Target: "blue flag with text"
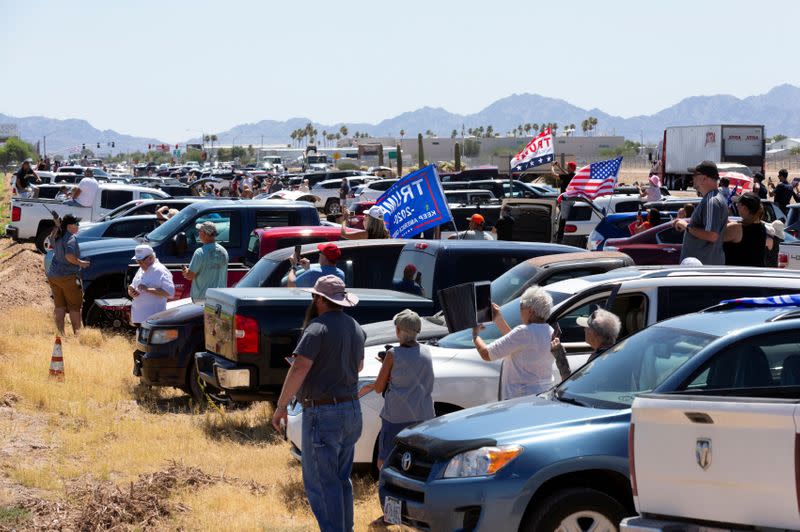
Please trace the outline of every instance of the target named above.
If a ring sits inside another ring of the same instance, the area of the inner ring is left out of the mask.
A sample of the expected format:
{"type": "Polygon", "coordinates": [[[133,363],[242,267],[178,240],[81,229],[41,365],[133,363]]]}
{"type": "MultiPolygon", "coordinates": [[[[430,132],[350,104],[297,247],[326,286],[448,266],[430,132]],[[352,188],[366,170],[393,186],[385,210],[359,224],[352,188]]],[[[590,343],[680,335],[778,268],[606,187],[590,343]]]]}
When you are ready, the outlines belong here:
{"type": "Polygon", "coordinates": [[[436,170],[432,164],[405,176],[398,180],[395,184],[376,200],[375,204],[383,208],[385,212],[384,218],[387,228],[392,238],[409,238],[442,224],[452,221],[452,216],[449,210],[436,170]]]}

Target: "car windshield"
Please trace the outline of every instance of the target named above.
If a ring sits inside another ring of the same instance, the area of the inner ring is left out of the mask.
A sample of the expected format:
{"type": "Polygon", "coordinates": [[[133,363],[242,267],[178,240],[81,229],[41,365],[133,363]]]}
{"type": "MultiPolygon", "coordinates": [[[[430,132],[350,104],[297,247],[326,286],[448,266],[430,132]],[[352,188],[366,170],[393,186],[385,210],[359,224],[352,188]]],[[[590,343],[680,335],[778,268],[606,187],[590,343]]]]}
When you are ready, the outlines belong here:
{"type": "Polygon", "coordinates": [[[792,208],[788,208],[786,227],[791,226],[800,221],[800,207],[794,207],[792,208]]]}
{"type": "Polygon", "coordinates": [[[146,237],[148,241],[156,243],[160,242],[169,237],[186,222],[197,214],[197,207],[193,206],[188,206],[182,210],[177,214],[149,233],[146,237]]]}
{"type": "Polygon", "coordinates": [[[584,366],[556,388],[554,395],[557,400],[599,408],[617,409],[630,407],[636,395],[652,391],[678,368],[689,360],[716,337],[697,332],[661,326],[652,326],[637,333],[617,344],[590,363],[584,366]]]}
{"type": "Polygon", "coordinates": [[[100,221],[110,220],[119,217],[125,213],[130,209],[138,204],[137,200],[136,201],[128,202],[118,207],[107,214],[100,221]]]}
{"type": "MultiPolygon", "coordinates": [[[[466,349],[474,347],[471,329],[465,329],[460,331],[450,334],[442,338],[437,344],[441,347],[456,349],[466,349]]],[[[519,304],[519,297],[518,297],[501,306],[501,310],[504,317],[511,328],[513,328],[521,323],[519,304]]],[[[492,323],[486,325],[485,329],[481,331],[480,336],[486,343],[490,343],[497,339],[501,336],[496,325],[492,323]]],[[[553,300],[554,307],[565,300],[572,295],[565,293],[547,290],[553,300]]],[[[494,291],[491,296],[494,298],[494,291]]]]}
{"type": "Polygon", "coordinates": [[[533,277],[537,274],[538,268],[525,262],[514,267],[496,279],[491,284],[491,300],[499,305],[505,304],[518,294],[519,290],[533,277]]]}
{"type": "Polygon", "coordinates": [[[281,261],[277,261],[269,259],[261,258],[247,273],[247,274],[238,281],[235,286],[237,287],[252,288],[261,287],[264,282],[272,273],[281,261]]]}

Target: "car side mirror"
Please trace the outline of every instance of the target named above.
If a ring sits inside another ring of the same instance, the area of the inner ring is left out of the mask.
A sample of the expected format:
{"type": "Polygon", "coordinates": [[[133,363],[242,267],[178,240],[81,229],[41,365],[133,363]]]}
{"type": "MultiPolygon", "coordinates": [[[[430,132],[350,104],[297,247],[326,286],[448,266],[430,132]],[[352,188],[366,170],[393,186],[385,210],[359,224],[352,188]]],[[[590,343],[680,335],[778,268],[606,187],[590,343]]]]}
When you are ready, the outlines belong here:
{"type": "Polygon", "coordinates": [[[176,255],[181,255],[186,253],[188,249],[188,245],[187,238],[185,232],[180,232],[173,237],[173,243],[174,251],[176,255]]]}

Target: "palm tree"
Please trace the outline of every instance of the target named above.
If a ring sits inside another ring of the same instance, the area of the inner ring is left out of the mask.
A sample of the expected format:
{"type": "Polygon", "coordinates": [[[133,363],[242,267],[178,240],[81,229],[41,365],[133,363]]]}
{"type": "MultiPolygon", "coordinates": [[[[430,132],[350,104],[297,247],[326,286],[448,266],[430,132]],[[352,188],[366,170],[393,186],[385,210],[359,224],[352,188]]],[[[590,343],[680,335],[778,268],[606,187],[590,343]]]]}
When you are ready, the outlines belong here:
{"type": "Polygon", "coordinates": [[[290,138],[292,139],[292,143],[293,145],[297,138],[297,130],[293,130],[290,134],[290,138]]]}
{"type": "Polygon", "coordinates": [[[213,150],[214,145],[214,141],[215,143],[218,139],[217,135],[216,134],[212,134],[209,139],[211,143],[211,147],[213,150]]]}
{"type": "Polygon", "coordinates": [[[494,135],[493,126],[489,125],[488,124],[486,131],[486,136],[487,138],[494,137],[494,135]]]}
{"type": "Polygon", "coordinates": [[[401,129],[399,133],[401,138],[401,140],[402,140],[405,134],[405,130],[403,129],[401,129]]]}
{"type": "Polygon", "coordinates": [[[455,139],[456,138],[458,133],[456,129],[453,129],[451,132],[451,139],[455,139]]]}
{"type": "Polygon", "coordinates": [[[588,121],[589,120],[585,119],[581,122],[581,127],[584,134],[584,136],[585,136],[589,128],[588,121]]]}
{"type": "Polygon", "coordinates": [[[593,117],[590,117],[589,120],[591,127],[591,129],[593,132],[597,129],[596,128],[598,122],[597,118],[593,117]]]}
{"type": "Polygon", "coordinates": [[[348,133],[348,128],[344,125],[342,126],[341,126],[340,130],[339,130],[342,136],[346,138],[348,133]]]}
{"type": "Polygon", "coordinates": [[[532,128],[532,126],[530,123],[526,123],[524,126],[524,130],[527,136],[528,135],[529,135],[532,128]]]}
{"type": "Polygon", "coordinates": [[[341,133],[337,133],[336,132],[335,137],[337,141],[341,139],[342,138],[342,134],[341,133]]]}
{"type": "Polygon", "coordinates": [[[323,130],[322,133],[322,137],[323,141],[326,141],[327,139],[327,131],[323,130]]]}
{"type": "Polygon", "coordinates": [[[540,127],[541,126],[537,123],[533,123],[535,124],[532,124],[532,129],[537,132],[539,131],[540,127]]]}

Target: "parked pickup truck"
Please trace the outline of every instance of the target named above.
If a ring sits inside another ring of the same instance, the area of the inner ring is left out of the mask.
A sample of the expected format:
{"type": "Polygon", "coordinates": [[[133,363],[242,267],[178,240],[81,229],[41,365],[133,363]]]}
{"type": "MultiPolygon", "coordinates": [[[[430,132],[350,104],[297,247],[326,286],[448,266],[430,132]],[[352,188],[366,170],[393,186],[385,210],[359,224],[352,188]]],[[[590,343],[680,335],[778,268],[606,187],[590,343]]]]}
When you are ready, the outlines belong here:
{"type": "Polygon", "coordinates": [[[196,225],[205,221],[213,221],[218,231],[217,242],[227,250],[229,256],[228,281],[230,286],[241,278],[247,270],[243,263],[248,247],[250,234],[256,227],[319,224],[319,217],[315,208],[307,203],[279,201],[258,201],[221,200],[217,201],[200,201],[186,207],[177,214],[141,239],[112,238],[89,242],[81,246],[81,257],[90,262],[90,267],[82,270],[84,293],[83,318],[88,325],[111,327],[124,326],[124,319],[107,311],[119,312],[119,305],[111,305],[104,310],[95,300],[118,300],[125,297],[128,277],[133,275],[137,267],[132,260],[134,249],[141,241],[150,244],[154,249],[158,258],[173,274],[175,282],[175,299],[188,297],[190,285],[181,274],[181,267],[189,263],[194,252],[201,244],[196,225]]]}
{"type": "MultiPolygon", "coordinates": [[[[302,331],[302,325],[307,308],[311,301],[311,293],[297,288],[229,288],[208,290],[204,311],[205,351],[195,354],[198,373],[204,382],[227,392],[233,400],[243,401],[277,398],[289,368],[285,357],[291,356],[302,331]]],[[[349,290],[359,298],[359,304],[345,311],[361,323],[388,319],[407,308],[423,313],[429,312],[433,302],[422,297],[398,291],[354,288],[349,290]]]]}
{"type": "Polygon", "coordinates": [[[800,270],[800,241],[796,241],[792,242],[781,242],[778,258],[778,265],[780,268],[784,268],[796,270],[800,270]]]}
{"type": "MultiPolygon", "coordinates": [[[[225,399],[224,394],[212,387],[203,385],[198,379],[193,354],[204,349],[203,306],[194,304],[188,304],[153,315],[139,328],[134,359],[134,374],[140,377],[142,382],[151,386],[171,386],[183,389],[200,402],[206,393],[216,400],[225,399]]],[[[344,270],[347,286],[361,288],[387,287],[391,284],[394,266],[401,251],[408,241],[399,239],[342,241],[338,243],[343,254],[337,266],[344,270]]],[[[252,288],[285,286],[286,275],[290,266],[289,257],[295,252],[291,246],[266,254],[235,286],[252,288]]],[[[271,234],[279,232],[278,239],[285,239],[290,229],[306,231],[303,227],[257,230],[262,248],[273,247],[265,241],[271,234]]],[[[319,254],[316,243],[301,247],[301,256],[316,264],[319,254]]],[[[328,239],[314,232],[312,237],[318,237],[320,242],[328,239]]],[[[311,237],[306,235],[301,237],[306,241],[311,237]]],[[[319,229],[330,229],[319,225],[319,229]]]]}
{"type": "MultiPolygon", "coordinates": [[[[622,520],[621,531],[634,532],[766,529],[795,530],[800,528],[798,505],[800,494],[800,361],[800,313],[795,312],[793,342],[769,342],[762,349],[767,361],[763,370],[756,370],[756,364],[751,364],[750,371],[773,371],[779,374],[770,387],[757,388],[711,389],[704,393],[649,394],[638,397],[633,403],[629,447],[631,477],[636,508],[643,515],[622,520]]],[[[753,352],[754,360],[762,355],[753,352]]]]}
{"type": "Polygon", "coordinates": [[[52,199],[34,199],[12,198],[11,205],[11,222],[6,229],[6,235],[17,241],[25,241],[34,240],[39,251],[45,252],[45,240],[49,235],[54,225],[53,213],[63,216],[70,213],[81,218],[86,221],[98,220],[112,210],[132,200],[141,199],[168,198],[167,194],[155,189],[123,184],[105,183],[100,183],[93,205],[88,207],[66,205],[63,201],[52,199]]]}

